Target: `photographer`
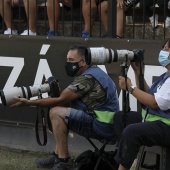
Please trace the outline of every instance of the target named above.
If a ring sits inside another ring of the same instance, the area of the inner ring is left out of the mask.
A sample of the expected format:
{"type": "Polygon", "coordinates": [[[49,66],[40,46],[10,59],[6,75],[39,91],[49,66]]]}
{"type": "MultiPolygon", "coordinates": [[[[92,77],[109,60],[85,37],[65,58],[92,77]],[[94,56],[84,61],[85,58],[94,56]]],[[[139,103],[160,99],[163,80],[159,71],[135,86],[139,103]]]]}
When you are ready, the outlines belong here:
{"type": "MultiPolygon", "coordinates": [[[[138,153],[139,150],[142,145],[150,147],[156,145],[160,145],[166,147],[170,147],[170,88],[170,39],[167,39],[163,45],[158,57],[158,62],[168,70],[158,78],[152,85],[149,90],[149,86],[144,81],[144,87],[145,91],[141,91],[138,87],[132,86],[131,80],[128,78],[126,83],[124,77],[120,76],[119,79],[119,85],[121,89],[126,90],[128,88],[132,95],[140,101],[145,107],[145,112],[146,114],[144,119],[145,123],[138,123],[127,126],[124,130],[121,140],[119,144],[119,148],[117,154],[115,158],[119,164],[119,170],[125,170],[130,169],[131,166],[138,153]]],[[[131,62],[131,65],[135,73],[136,81],[137,86],[140,85],[137,78],[139,74],[139,63],[131,62]]]]}
{"type": "Polygon", "coordinates": [[[85,61],[85,56],[84,56],[86,47],[82,46],[72,46],[69,50],[67,56],[67,62],[65,68],[68,76],[76,77],[72,83],[61,93],[60,97],[56,98],[48,98],[33,100],[28,100],[24,98],[16,98],[17,102],[10,107],[25,106],[23,105],[32,106],[30,105],[52,107],[50,111],[50,118],[52,125],[53,132],[56,144],[55,152],[46,159],[36,161],[37,166],[49,166],[54,165],[54,170],[66,170],[74,166],[74,164],[70,157],[68,150],[68,131],[71,130],[76,133],[82,136],[90,138],[115,140],[114,130],[113,123],[113,119],[114,113],[119,111],[119,107],[118,98],[116,87],[114,83],[110,77],[106,73],[96,66],[92,65],[88,66],[85,61]],[[70,104],[70,107],[63,107],[67,104],[70,104]]]}

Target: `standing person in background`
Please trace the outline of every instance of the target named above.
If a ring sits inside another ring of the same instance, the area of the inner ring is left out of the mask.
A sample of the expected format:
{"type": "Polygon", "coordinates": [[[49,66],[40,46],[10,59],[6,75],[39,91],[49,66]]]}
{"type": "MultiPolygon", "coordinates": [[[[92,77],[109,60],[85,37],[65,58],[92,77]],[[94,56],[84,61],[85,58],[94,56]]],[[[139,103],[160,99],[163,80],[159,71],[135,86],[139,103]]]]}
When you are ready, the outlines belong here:
{"type": "Polygon", "coordinates": [[[92,36],[91,34],[93,25],[97,15],[97,10],[100,14],[101,11],[101,22],[102,22],[105,33],[107,32],[107,10],[106,12],[107,4],[107,0],[100,0],[102,1],[96,0],[83,0],[82,7],[82,12],[84,20],[84,30],[82,32],[81,37],[86,38],[88,38],[92,36]]]}
{"type": "Polygon", "coordinates": [[[50,29],[48,33],[48,36],[60,36],[60,35],[58,31],[58,23],[60,15],[60,7],[59,0],[47,0],[47,12],[49,24],[50,29]]]}
{"type": "Polygon", "coordinates": [[[158,25],[158,14],[155,14],[155,16],[153,11],[155,11],[151,8],[155,8],[154,7],[157,3],[158,5],[159,6],[161,10],[163,15],[164,15],[164,7],[165,9],[165,13],[166,17],[165,22],[163,25],[163,27],[168,28],[170,25],[170,9],[168,9],[168,4],[169,0],[154,0],[156,1],[150,0],[141,0],[141,4],[140,2],[141,8],[145,8],[145,13],[147,17],[148,15],[151,24],[153,28],[154,27],[157,27],[158,25]],[[155,5],[154,3],[155,1],[155,5]]]}
{"type": "Polygon", "coordinates": [[[117,38],[122,38],[123,36],[124,21],[124,17],[125,13],[126,12],[136,6],[136,4],[140,2],[140,0],[117,0],[117,38]]]}
{"type": "MultiPolygon", "coordinates": [[[[156,0],[155,3],[155,4],[153,4],[153,0],[117,0],[117,37],[120,38],[123,36],[124,17],[124,12],[125,12],[132,9],[133,5],[137,5],[135,4],[140,3],[141,8],[145,8],[146,15],[148,16],[152,26],[155,27],[157,27],[158,23],[158,16],[156,13],[154,17],[153,14],[153,9],[152,11],[151,7],[157,3],[160,8],[164,11],[164,1],[160,0],[156,0]]],[[[170,10],[168,10],[168,0],[165,0],[167,5],[165,6],[166,11],[165,12],[167,16],[165,22],[165,24],[163,24],[163,27],[168,28],[170,25],[170,10]]]]}
{"type": "MultiPolygon", "coordinates": [[[[18,32],[14,26],[13,22],[12,13],[12,7],[20,5],[23,5],[18,2],[21,2],[18,0],[0,0],[0,13],[2,17],[3,18],[7,28],[8,29],[4,31],[4,34],[9,35],[7,34],[18,35],[18,32]]],[[[33,36],[37,35],[36,24],[36,1],[34,0],[23,0],[24,1],[20,1],[22,2],[23,2],[25,9],[26,13],[28,21],[29,19],[29,24],[28,29],[27,29],[20,35],[29,35],[33,36]]]]}
{"type": "Polygon", "coordinates": [[[49,27],[48,36],[60,36],[58,25],[60,24],[58,24],[60,17],[60,4],[62,4],[63,9],[64,7],[69,8],[80,8],[80,0],[73,0],[75,1],[71,0],[47,0],[47,12],[49,24],[49,27]]]}
{"type": "MultiPolygon", "coordinates": [[[[122,38],[123,36],[124,19],[125,11],[130,10],[133,6],[133,2],[135,5],[141,0],[133,0],[129,1],[125,0],[117,0],[117,15],[116,13],[117,17],[116,32],[117,38],[122,38]]],[[[108,27],[108,1],[104,1],[103,4],[101,4],[101,21],[103,21],[102,19],[104,19],[103,26],[104,28],[105,33],[105,37],[107,37],[108,27]]]]}
{"type": "MultiPolygon", "coordinates": [[[[145,110],[142,111],[145,112],[145,122],[128,125],[124,130],[120,141],[118,150],[117,154],[115,158],[120,165],[118,170],[128,170],[131,166],[139,151],[140,147],[144,145],[149,147],[153,146],[158,145],[166,147],[170,147],[170,88],[170,39],[167,39],[164,43],[160,52],[158,56],[158,60],[160,64],[168,70],[163,74],[154,82],[150,88],[145,81],[144,84],[144,92],[137,87],[132,86],[132,81],[128,78],[126,82],[124,77],[120,76],[119,79],[119,85],[121,89],[126,90],[128,89],[135,98],[145,106],[145,110]]],[[[140,67],[138,62],[131,62],[131,65],[134,71],[137,86],[139,86],[138,78],[140,71],[140,67]]]]}

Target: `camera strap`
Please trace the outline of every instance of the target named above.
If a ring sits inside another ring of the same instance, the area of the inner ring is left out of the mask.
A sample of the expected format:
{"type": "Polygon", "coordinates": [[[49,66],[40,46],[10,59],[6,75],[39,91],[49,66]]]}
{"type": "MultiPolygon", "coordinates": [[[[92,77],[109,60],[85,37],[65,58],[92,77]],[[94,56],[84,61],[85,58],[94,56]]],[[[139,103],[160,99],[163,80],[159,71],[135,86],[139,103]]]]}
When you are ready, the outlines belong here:
{"type": "MultiPolygon", "coordinates": [[[[37,143],[41,146],[43,146],[47,144],[47,133],[46,124],[45,113],[43,107],[40,107],[40,111],[41,119],[42,127],[44,139],[43,144],[40,140],[39,133],[39,127],[38,129],[39,121],[39,113],[38,115],[39,111],[39,107],[37,107],[37,115],[35,127],[36,135],[37,143]]],[[[42,98],[42,94],[40,89],[39,94],[39,96],[38,96],[41,100],[42,98]]]]}
{"type": "MultiPolygon", "coordinates": [[[[144,62],[142,61],[140,61],[140,71],[138,79],[139,81],[139,89],[143,91],[144,91],[144,62]]],[[[146,107],[141,103],[139,104],[137,104],[141,106],[141,108],[142,108],[146,107]]],[[[140,112],[142,111],[138,109],[139,113],[140,112]]],[[[138,100],[137,102],[139,103],[138,100]]]]}
{"type": "Polygon", "coordinates": [[[47,131],[46,126],[45,113],[43,108],[41,106],[40,109],[41,119],[43,134],[44,139],[43,144],[40,140],[39,133],[39,127],[38,129],[39,121],[39,113],[38,115],[39,111],[39,107],[37,107],[37,115],[35,127],[36,135],[37,143],[41,146],[43,146],[47,144],[47,131]]]}
{"type": "Polygon", "coordinates": [[[131,109],[129,103],[129,92],[127,90],[128,89],[127,86],[127,79],[128,63],[128,56],[126,55],[125,61],[121,64],[122,70],[121,69],[122,75],[125,79],[126,86],[126,90],[124,90],[123,89],[122,96],[122,103],[123,109],[123,113],[122,120],[124,129],[125,128],[127,124],[127,115],[130,111],[131,109]]]}
{"type": "MultiPolygon", "coordinates": [[[[48,109],[47,112],[47,113],[46,115],[44,110],[45,108],[41,107],[37,107],[37,116],[35,126],[36,135],[37,143],[41,146],[43,146],[47,144],[47,125],[48,123],[48,127],[51,132],[52,132],[52,127],[51,122],[49,116],[49,112],[50,108],[46,108],[48,109]],[[40,141],[39,128],[39,118],[41,116],[41,120],[43,133],[43,142],[40,141]],[[40,116],[39,115],[39,110],[40,112],[40,116]],[[46,116],[47,115],[47,118],[46,116]]],[[[47,94],[51,97],[59,97],[60,95],[60,90],[59,83],[58,79],[52,76],[50,77],[49,77],[47,81],[50,86],[50,92],[47,94]]],[[[39,99],[42,99],[42,93],[40,88],[39,91],[39,99]]]]}

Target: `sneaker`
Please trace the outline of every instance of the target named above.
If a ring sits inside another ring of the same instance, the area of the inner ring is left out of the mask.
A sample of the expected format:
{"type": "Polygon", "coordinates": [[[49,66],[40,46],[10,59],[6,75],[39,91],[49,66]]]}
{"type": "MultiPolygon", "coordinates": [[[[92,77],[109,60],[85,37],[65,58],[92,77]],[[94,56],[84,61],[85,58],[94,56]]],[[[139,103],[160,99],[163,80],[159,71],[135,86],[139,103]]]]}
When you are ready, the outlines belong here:
{"type": "Polygon", "coordinates": [[[124,37],[120,36],[118,36],[118,34],[116,38],[118,39],[122,39],[124,37]]]}
{"type": "Polygon", "coordinates": [[[50,30],[48,33],[48,35],[49,37],[54,36],[59,36],[61,35],[57,32],[52,31],[54,30],[50,30]]]}
{"type": "Polygon", "coordinates": [[[56,152],[52,152],[47,158],[43,159],[37,159],[35,162],[36,166],[39,167],[45,167],[48,168],[46,167],[51,168],[55,165],[53,164],[57,164],[59,161],[60,160],[56,158],[58,158],[55,153],[56,152]]]}
{"type": "Polygon", "coordinates": [[[32,30],[25,30],[24,32],[19,35],[25,35],[36,36],[38,34],[35,32],[30,31],[32,30]]]}
{"type": "Polygon", "coordinates": [[[82,31],[82,33],[81,37],[84,38],[89,38],[90,36],[90,34],[86,31],[82,31]]]}
{"type": "Polygon", "coordinates": [[[154,26],[156,28],[158,25],[158,14],[155,14],[155,18],[154,16],[149,17],[150,22],[153,28],[154,26]],[[154,23],[155,23],[155,24],[154,25],[154,23]]]}
{"type": "Polygon", "coordinates": [[[18,31],[16,30],[11,30],[11,28],[9,28],[3,32],[5,33],[3,34],[8,35],[12,35],[10,34],[14,35],[18,35],[18,31]]]}
{"type": "Polygon", "coordinates": [[[70,158],[68,163],[61,162],[60,160],[60,162],[56,164],[56,162],[53,168],[53,170],[70,170],[74,168],[75,166],[74,161],[71,159],[70,158]]]}
{"type": "Polygon", "coordinates": [[[170,27],[170,17],[167,17],[165,21],[165,22],[164,24],[163,22],[163,27],[167,28],[170,27]],[[164,25],[165,24],[165,27],[164,25]]]}

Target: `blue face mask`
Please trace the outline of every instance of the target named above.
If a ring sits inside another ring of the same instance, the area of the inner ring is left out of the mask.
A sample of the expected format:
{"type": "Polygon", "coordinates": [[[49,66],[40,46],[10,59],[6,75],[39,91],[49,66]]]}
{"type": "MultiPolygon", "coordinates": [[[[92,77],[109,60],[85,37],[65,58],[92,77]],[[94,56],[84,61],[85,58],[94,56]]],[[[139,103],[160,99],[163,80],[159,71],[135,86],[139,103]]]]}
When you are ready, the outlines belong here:
{"type": "Polygon", "coordinates": [[[161,66],[162,65],[164,67],[168,65],[170,62],[170,60],[168,58],[170,54],[170,53],[165,51],[161,50],[159,54],[158,60],[161,66]]]}

